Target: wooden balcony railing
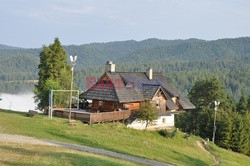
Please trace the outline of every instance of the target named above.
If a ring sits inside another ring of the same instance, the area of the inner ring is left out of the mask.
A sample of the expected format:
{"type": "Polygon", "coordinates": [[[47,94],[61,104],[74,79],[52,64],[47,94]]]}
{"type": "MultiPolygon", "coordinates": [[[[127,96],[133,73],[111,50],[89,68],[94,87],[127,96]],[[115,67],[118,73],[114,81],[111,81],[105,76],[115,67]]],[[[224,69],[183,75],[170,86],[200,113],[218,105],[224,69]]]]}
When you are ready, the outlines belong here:
{"type": "MultiPolygon", "coordinates": [[[[119,110],[121,111],[107,112],[93,113],[89,112],[73,111],[71,113],[72,119],[80,120],[86,123],[92,124],[93,123],[106,122],[113,121],[124,120],[130,117],[131,115],[131,111],[129,110],[119,110]]],[[[54,110],[53,113],[56,116],[61,117],[68,118],[69,111],[65,110],[54,110]]]]}

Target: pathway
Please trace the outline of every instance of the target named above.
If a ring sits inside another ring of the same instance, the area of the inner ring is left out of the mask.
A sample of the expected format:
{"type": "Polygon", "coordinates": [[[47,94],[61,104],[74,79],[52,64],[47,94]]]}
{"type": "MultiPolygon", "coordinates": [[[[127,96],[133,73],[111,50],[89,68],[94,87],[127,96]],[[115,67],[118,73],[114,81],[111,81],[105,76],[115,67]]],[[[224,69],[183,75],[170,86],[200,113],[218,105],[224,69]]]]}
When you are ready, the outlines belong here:
{"type": "Polygon", "coordinates": [[[8,142],[21,143],[25,143],[37,145],[38,145],[59,146],[76,150],[78,150],[86,152],[98,154],[121,159],[130,161],[135,162],[139,164],[155,166],[170,166],[170,165],[156,161],[148,159],[120,153],[110,151],[102,149],[85,146],[74,144],[64,142],[49,140],[43,139],[39,139],[31,137],[17,135],[5,134],[0,133],[0,142],[8,142]]]}
{"type": "Polygon", "coordinates": [[[203,150],[212,156],[215,162],[214,166],[215,164],[215,166],[219,165],[220,162],[217,156],[213,154],[206,149],[204,145],[201,141],[196,141],[196,144],[203,150]]]}

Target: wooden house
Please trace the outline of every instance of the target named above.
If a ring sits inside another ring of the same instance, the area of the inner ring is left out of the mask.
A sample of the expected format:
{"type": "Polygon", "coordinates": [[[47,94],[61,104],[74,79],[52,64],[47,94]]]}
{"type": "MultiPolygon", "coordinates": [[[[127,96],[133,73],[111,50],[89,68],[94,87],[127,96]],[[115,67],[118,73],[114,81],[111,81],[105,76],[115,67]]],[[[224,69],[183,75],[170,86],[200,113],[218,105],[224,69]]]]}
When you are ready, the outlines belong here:
{"type": "MultiPolygon", "coordinates": [[[[90,86],[88,90],[80,95],[80,98],[83,99],[92,100],[92,104],[90,108],[93,112],[100,113],[117,112],[115,113],[124,112],[129,112],[128,116],[129,115],[139,109],[142,102],[144,102],[147,100],[151,101],[158,109],[158,118],[155,123],[152,127],[157,128],[174,127],[174,115],[183,112],[188,109],[194,109],[195,107],[189,100],[179,94],[166,80],[161,73],[154,73],[152,68],[149,68],[147,72],[115,72],[115,65],[109,60],[106,65],[106,71],[96,83],[90,86]]],[[[145,127],[145,123],[136,119],[131,118],[128,127],[136,128],[141,129],[145,127]]]]}

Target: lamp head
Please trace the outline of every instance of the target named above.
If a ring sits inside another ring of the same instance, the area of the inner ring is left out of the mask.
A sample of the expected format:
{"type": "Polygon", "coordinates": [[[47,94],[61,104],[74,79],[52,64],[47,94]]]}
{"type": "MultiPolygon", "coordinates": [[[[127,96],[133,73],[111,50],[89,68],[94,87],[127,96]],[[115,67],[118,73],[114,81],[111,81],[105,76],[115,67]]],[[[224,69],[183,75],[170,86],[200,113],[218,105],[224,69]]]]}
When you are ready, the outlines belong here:
{"type": "Polygon", "coordinates": [[[72,62],[76,62],[77,58],[77,56],[74,57],[70,55],[70,61],[72,62]]]}

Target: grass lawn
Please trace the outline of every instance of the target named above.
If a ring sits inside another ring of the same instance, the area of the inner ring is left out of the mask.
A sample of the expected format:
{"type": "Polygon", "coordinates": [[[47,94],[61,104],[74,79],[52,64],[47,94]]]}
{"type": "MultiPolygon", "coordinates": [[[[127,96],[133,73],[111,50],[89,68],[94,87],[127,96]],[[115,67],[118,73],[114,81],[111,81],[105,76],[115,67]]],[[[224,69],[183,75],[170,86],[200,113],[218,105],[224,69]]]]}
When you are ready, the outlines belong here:
{"type": "MultiPolygon", "coordinates": [[[[0,110],[0,132],[4,133],[17,134],[41,138],[50,139],[73,143],[106,149],[118,152],[156,160],[167,163],[177,165],[212,165],[214,162],[212,157],[207,153],[199,148],[196,144],[198,137],[192,136],[185,140],[182,132],[178,132],[176,137],[171,139],[162,137],[155,131],[141,131],[128,128],[123,124],[119,123],[111,123],[87,125],[77,120],[77,126],[72,127],[67,125],[67,119],[58,118],[48,119],[48,117],[44,115],[35,116],[34,118],[26,117],[24,113],[20,113],[0,110]]],[[[234,153],[227,151],[224,157],[232,155],[236,157],[235,162],[238,160],[245,160],[245,163],[250,163],[250,158],[243,155],[234,155],[234,153]]],[[[221,148],[216,148],[215,152],[220,154],[224,152],[221,148]]],[[[221,164],[227,163],[224,159],[221,164]]]]}
{"type": "Polygon", "coordinates": [[[64,148],[58,147],[36,145],[20,144],[6,143],[0,142],[0,165],[21,165],[25,166],[32,165],[40,165],[38,166],[48,165],[55,166],[60,165],[64,165],[68,166],[73,165],[83,165],[87,166],[100,165],[114,166],[119,165],[136,165],[136,164],[104,156],[93,154],[83,152],[64,148]]]}
{"type": "Polygon", "coordinates": [[[249,157],[245,155],[228,150],[221,148],[211,143],[209,143],[206,147],[210,152],[219,157],[220,161],[221,161],[220,165],[223,166],[245,166],[250,165],[250,157],[249,157]]]}

